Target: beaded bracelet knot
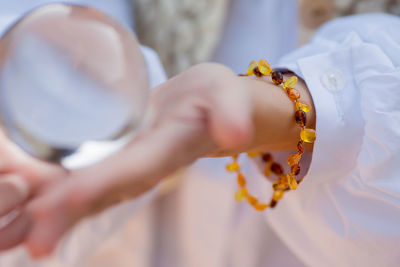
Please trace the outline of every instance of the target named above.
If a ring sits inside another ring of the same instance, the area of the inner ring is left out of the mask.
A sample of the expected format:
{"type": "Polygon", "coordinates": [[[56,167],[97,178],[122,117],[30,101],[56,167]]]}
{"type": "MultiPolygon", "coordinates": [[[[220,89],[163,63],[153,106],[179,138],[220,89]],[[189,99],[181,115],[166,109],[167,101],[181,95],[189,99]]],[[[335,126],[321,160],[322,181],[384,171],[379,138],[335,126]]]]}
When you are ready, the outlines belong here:
{"type": "Polygon", "coordinates": [[[306,127],[307,117],[307,113],[311,110],[311,106],[300,100],[300,92],[293,87],[298,83],[298,78],[294,75],[284,81],[284,73],[279,70],[272,70],[267,61],[262,59],[258,62],[254,61],[250,63],[246,74],[238,75],[241,76],[258,76],[256,77],[270,76],[275,85],[282,85],[282,88],[289,98],[294,103],[295,111],[294,119],[299,127],[301,128],[299,141],[296,148],[297,153],[290,155],[286,161],[289,166],[291,171],[285,174],[281,165],[273,160],[273,156],[269,153],[254,152],[246,154],[252,158],[257,157],[261,157],[266,164],[264,171],[264,175],[268,177],[273,173],[279,177],[272,185],[273,191],[273,195],[269,203],[262,203],[254,196],[250,194],[246,186],[246,179],[244,175],[241,171],[241,167],[238,161],[239,154],[232,157],[233,161],[226,166],[228,172],[236,173],[237,177],[237,183],[239,188],[235,195],[235,200],[240,201],[245,200],[258,211],[263,211],[269,207],[274,208],[277,204],[279,200],[283,198],[285,191],[296,190],[301,180],[296,179],[300,172],[300,161],[304,152],[304,143],[313,143],[316,138],[316,134],[315,130],[306,127]]]}

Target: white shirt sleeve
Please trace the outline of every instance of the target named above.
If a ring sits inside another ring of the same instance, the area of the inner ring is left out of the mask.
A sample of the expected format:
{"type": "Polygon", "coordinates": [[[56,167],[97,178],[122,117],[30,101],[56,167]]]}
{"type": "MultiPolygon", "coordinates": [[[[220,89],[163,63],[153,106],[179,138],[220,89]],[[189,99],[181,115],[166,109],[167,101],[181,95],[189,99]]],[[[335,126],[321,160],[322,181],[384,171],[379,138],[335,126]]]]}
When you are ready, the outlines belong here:
{"type": "Polygon", "coordinates": [[[316,112],[317,139],[315,143],[312,162],[306,178],[297,191],[290,193],[268,217],[272,226],[296,255],[308,266],[399,266],[400,258],[398,247],[400,240],[400,59],[400,18],[382,14],[369,14],[338,19],[323,26],[309,44],[284,58],[281,64],[294,71],[305,80],[314,100],[316,112]]]}

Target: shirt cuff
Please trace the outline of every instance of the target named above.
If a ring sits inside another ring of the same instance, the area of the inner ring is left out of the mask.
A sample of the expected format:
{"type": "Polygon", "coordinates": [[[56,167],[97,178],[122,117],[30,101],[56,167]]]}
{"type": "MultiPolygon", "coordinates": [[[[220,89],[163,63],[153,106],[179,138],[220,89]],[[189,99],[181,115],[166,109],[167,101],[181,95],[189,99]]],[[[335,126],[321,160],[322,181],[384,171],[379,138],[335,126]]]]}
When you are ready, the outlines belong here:
{"type": "Polygon", "coordinates": [[[312,179],[305,179],[303,183],[312,182],[325,182],[339,177],[343,177],[354,169],[362,140],[358,137],[362,136],[362,120],[358,96],[354,79],[351,75],[352,72],[350,59],[351,51],[348,47],[330,52],[302,58],[282,66],[290,69],[299,75],[305,81],[314,102],[316,117],[316,126],[317,138],[314,144],[313,156],[309,170],[308,175],[312,179]],[[318,176],[318,180],[314,179],[318,176]]]}

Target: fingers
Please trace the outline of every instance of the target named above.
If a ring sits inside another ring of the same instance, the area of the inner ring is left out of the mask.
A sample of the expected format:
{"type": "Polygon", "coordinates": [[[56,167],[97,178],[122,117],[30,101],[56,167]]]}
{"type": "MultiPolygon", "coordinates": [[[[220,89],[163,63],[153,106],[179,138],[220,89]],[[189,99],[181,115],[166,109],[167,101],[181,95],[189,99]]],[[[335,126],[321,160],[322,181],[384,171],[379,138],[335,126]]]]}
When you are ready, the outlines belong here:
{"type": "MultiPolygon", "coordinates": [[[[26,211],[25,206],[29,198],[33,195],[37,185],[37,180],[28,179],[17,174],[0,175],[0,250],[9,249],[23,242],[29,232],[32,225],[32,218],[26,211]]],[[[59,178],[58,176],[53,178],[59,178]]]]}
{"type": "Polygon", "coordinates": [[[1,221],[6,221],[4,226],[0,228],[0,251],[12,248],[18,245],[23,242],[27,235],[30,229],[31,225],[30,217],[24,212],[14,211],[9,214],[1,219],[1,221]]]}
{"type": "Polygon", "coordinates": [[[60,206],[59,202],[51,203],[45,203],[52,198],[45,199],[41,201],[36,201],[32,204],[29,204],[28,211],[29,217],[32,222],[28,235],[25,241],[28,251],[33,258],[40,258],[48,255],[52,253],[58,241],[65,232],[69,229],[68,225],[72,223],[72,218],[68,217],[70,215],[60,206]],[[59,210],[55,208],[59,206],[59,210]]]}
{"type": "Polygon", "coordinates": [[[14,174],[5,175],[1,176],[0,181],[0,217],[6,214],[23,203],[27,200],[30,194],[30,186],[26,180],[22,177],[18,175],[14,174]]]}
{"type": "Polygon", "coordinates": [[[71,177],[55,183],[32,202],[27,209],[34,223],[25,243],[32,256],[38,258],[46,256],[53,251],[57,243],[66,232],[81,219],[100,211],[124,199],[135,197],[140,195],[154,187],[160,180],[180,167],[191,162],[200,154],[204,154],[209,149],[204,146],[185,151],[193,137],[191,126],[171,123],[146,134],[123,149],[99,164],[72,172],[71,177]]]}

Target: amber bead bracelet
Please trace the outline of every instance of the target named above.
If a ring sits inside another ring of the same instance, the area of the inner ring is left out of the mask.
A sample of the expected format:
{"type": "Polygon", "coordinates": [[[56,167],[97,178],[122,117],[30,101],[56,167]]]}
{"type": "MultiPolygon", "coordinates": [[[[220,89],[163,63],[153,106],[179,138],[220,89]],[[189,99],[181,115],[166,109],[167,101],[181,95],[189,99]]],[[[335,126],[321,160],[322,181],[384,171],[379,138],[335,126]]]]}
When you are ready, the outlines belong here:
{"type": "Polygon", "coordinates": [[[294,103],[295,109],[294,119],[300,128],[300,137],[296,148],[297,152],[289,156],[286,161],[289,166],[291,171],[285,174],[281,165],[273,160],[273,156],[269,153],[264,153],[258,152],[246,153],[250,157],[261,157],[266,164],[264,171],[264,175],[268,177],[273,173],[279,177],[272,185],[273,193],[272,200],[268,203],[261,203],[258,198],[250,194],[246,186],[246,179],[244,175],[241,171],[241,167],[238,161],[239,154],[232,157],[233,161],[226,166],[227,171],[236,173],[237,177],[237,183],[239,188],[235,195],[235,200],[240,201],[245,200],[258,211],[263,211],[269,207],[274,208],[284,195],[285,191],[296,190],[298,185],[302,181],[295,178],[300,172],[300,161],[304,151],[304,143],[313,143],[316,138],[316,132],[312,129],[306,128],[307,114],[311,109],[310,105],[300,101],[300,92],[294,88],[298,81],[298,77],[291,73],[291,77],[284,81],[284,74],[289,74],[279,69],[272,70],[270,66],[266,60],[260,60],[259,62],[253,61],[249,66],[246,74],[238,76],[258,76],[256,77],[270,76],[275,85],[282,85],[282,88],[289,98],[294,103]]]}

